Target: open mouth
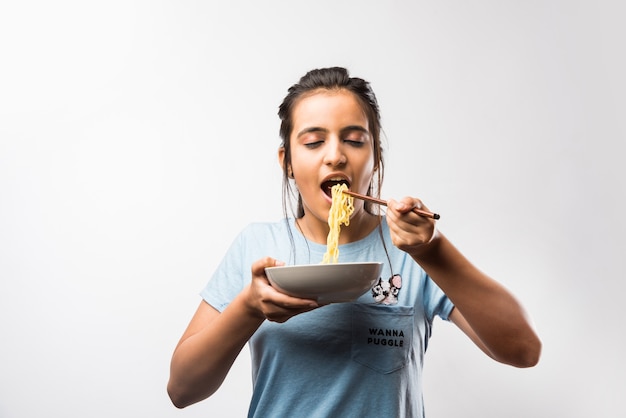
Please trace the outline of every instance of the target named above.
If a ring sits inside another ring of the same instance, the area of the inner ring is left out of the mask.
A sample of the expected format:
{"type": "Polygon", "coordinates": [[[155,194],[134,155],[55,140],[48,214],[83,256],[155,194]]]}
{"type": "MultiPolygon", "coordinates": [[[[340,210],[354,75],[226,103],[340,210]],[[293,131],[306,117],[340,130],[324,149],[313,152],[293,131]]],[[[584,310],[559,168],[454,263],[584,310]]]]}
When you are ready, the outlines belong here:
{"type": "Polygon", "coordinates": [[[327,196],[332,197],[332,190],[331,192],[332,187],[338,184],[345,184],[349,189],[350,185],[347,180],[343,179],[339,179],[335,180],[330,180],[326,181],[321,184],[321,188],[327,196]]]}

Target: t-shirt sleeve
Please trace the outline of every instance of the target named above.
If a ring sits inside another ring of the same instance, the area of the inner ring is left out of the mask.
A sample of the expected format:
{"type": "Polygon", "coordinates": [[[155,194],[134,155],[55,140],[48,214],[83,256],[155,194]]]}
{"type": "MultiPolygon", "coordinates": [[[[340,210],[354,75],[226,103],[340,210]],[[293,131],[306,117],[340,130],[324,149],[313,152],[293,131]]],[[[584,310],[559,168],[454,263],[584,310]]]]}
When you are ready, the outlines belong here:
{"type": "Polygon", "coordinates": [[[454,307],[453,303],[427,274],[425,278],[424,295],[424,305],[428,319],[431,324],[436,314],[442,319],[447,321],[451,312],[454,307]]]}
{"type": "Polygon", "coordinates": [[[246,235],[244,229],[235,239],[227,251],[224,257],[219,264],[205,287],[200,291],[200,296],[209,304],[219,311],[223,311],[228,305],[241,291],[250,277],[250,266],[243,267],[246,262],[245,251],[246,235]]]}

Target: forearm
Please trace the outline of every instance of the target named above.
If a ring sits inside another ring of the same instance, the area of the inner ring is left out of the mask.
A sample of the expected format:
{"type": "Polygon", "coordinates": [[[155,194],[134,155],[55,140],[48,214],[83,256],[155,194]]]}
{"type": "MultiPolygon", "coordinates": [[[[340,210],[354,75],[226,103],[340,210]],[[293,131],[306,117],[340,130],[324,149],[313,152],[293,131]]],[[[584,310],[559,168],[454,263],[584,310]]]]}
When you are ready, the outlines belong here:
{"type": "Polygon", "coordinates": [[[527,366],[537,363],[541,347],[541,343],[534,330],[524,309],[519,302],[505,287],[482,272],[469,262],[442,234],[438,233],[431,243],[419,253],[412,255],[451,300],[488,351],[496,360],[518,366],[527,366]]]}
{"type": "Polygon", "coordinates": [[[210,396],[219,388],[241,350],[263,321],[262,317],[257,316],[248,311],[244,302],[242,293],[229,304],[225,310],[210,321],[209,325],[203,327],[180,342],[172,357],[168,392],[173,403],[180,408],[193,404],[210,396]]]}

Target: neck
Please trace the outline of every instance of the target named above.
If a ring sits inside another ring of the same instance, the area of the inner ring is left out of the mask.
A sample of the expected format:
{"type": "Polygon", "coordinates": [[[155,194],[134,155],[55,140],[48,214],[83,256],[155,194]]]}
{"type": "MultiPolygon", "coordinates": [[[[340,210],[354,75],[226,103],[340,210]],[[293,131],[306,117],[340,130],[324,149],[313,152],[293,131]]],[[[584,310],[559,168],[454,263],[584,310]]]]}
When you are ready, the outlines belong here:
{"type": "MultiPolygon", "coordinates": [[[[379,217],[368,213],[363,210],[355,211],[351,218],[348,226],[342,225],[340,230],[339,241],[339,245],[357,241],[364,238],[372,232],[379,225],[379,217]]],[[[321,244],[326,244],[328,235],[330,229],[326,220],[322,220],[306,213],[303,217],[296,220],[296,225],[302,233],[308,240],[321,244]]]]}

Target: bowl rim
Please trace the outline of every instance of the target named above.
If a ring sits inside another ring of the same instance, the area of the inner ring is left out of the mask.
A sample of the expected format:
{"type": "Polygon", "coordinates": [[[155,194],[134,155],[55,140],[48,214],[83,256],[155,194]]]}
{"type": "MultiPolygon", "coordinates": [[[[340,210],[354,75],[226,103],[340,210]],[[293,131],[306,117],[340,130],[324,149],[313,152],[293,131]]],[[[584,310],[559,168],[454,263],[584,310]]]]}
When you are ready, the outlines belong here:
{"type": "Polygon", "coordinates": [[[368,262],[353,262],[331,263],[323,263],[313,264],[315,263],[308,264],[286,265],[279,266],[265,267],[265,270],[282,269],[289,268],[293,269],[302,268],[313,268],[311,267],[319,268],[340,267],[349,266],[372,265],[382,265],[385,263],[374,261],[368,262]]]}

